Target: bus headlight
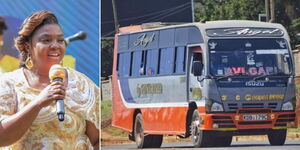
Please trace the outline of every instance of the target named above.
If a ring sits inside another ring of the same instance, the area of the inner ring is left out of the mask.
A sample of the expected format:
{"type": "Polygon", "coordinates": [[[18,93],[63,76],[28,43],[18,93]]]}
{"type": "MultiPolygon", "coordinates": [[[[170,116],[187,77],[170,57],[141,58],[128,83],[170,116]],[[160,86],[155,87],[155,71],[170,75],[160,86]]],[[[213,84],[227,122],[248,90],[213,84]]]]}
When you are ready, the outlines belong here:
{"type": "Polygon", "coordinates": [[[214,102],[211,107],[211,112],[219,112],[224,111],[223,106],[221,104],[214,102]]]}
{"type": "Polygon", "coordinates": [[[293,106],[292,102],[289,101],[285,103],[282,105],[282,110],[293,110],[294,109],[293,106]]]}

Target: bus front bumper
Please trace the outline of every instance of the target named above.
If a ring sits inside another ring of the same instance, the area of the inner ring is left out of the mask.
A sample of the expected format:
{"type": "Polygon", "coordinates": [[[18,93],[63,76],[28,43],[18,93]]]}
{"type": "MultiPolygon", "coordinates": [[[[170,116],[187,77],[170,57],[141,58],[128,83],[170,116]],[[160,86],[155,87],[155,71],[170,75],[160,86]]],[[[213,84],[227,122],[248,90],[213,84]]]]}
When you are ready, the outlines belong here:
{"type": "Polygon", "coordinates": [[[268,108],[260,109],[254,108],[242,108],[244,109],[239,109],[234,113],[210,113],[200,114],[200,128],[204,130],[230,131],[240,130],[247,129],[276,129],[297,128],[298,124],[297,118],[295,112],[272,112],[272,110],[268,108]]]}

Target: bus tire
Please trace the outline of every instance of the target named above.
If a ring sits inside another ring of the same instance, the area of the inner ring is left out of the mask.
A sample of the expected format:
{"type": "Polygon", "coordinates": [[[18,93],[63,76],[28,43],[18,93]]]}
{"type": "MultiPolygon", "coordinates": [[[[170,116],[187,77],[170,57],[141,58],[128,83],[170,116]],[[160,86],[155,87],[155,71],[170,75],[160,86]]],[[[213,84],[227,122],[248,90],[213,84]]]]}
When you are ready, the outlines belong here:
{"type": "Polygon", "coordinates": [[[192,116],[191,128],[192,142],[194,147],[206,147],[213,146],[211,145],[212,143],[208,140],[211,140],[210,136],[210,132],[209,131],[201,130],[199,126],[200,126],[199,113],[197,109],[195,109],[192,116]]]}
{"type": "Polygon", "coordinates": [[[268,139],[271,145],[284,145],[286,139],[286,135],[287,131],[286,129],[283,129],[279,130],[270,130],[268,134],[268,139]]]}
{"type": "Polygon", "coordinates": [[[163,135],[145,135],[144,132],[144,126],[143,119],[141,113],[140,113],[136,115],[134,127],[134,131],[135,141],[138,149],[139,148],[159,148],[161,146],[163,139],[163,135]]]}

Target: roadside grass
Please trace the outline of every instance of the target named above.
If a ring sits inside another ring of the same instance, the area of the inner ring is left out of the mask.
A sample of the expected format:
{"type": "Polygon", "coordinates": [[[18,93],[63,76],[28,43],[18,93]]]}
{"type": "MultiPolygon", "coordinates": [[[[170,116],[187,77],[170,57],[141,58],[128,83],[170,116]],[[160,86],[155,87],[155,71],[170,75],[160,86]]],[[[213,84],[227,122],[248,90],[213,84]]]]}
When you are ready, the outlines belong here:
{"type": "Polygon", "coordinates": [[[122,131],[122,130],[111,126],[112,112],[112,101],[110,100],[102,100],[101,103],[101,127],[103,131],[110,133],[110,135],[115,136],[127,137],[128,136],[127,132],[122,131]]]}
{"type": "Polygon", "coordinates": [[[101,103],[101,121],[103,121],[111,119],[112,115],[112,101],[110,100],[102,100],[101,103]]]}
{"type": "Polygon", "coordinates": [[[300,124],[298,125],[299,127],[297,128],[291,128],[287,130],[290,132],[300,132],[300,128],[300,124]]]}
{"type": "Polygon", "coordinates": [[[106,130],[106,131],[110,133],[111,133],[112,136],[127,137],[128,137],[128,133],[123,131],[123,130],[110,126],[104,129],[106,130]]]}

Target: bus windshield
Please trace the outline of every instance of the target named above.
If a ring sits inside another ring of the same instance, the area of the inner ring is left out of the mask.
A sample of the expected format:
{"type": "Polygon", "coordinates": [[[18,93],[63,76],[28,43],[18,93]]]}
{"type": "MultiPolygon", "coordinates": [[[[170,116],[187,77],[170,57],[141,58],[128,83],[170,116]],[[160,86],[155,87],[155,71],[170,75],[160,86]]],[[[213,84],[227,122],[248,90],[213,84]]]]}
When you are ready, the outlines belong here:
{"type": "Polygon", "coordinates": [[[271,39],[213,39],[209,40],[208,44],[209,52],[209,68],[210,74],[214,76],[244,75],[250,76],[273,75],[287,75],[291,73],[292,66],[291,57],[288,50],[288,45],[285,39],[279,38],[273,38],[271,39]]]}

